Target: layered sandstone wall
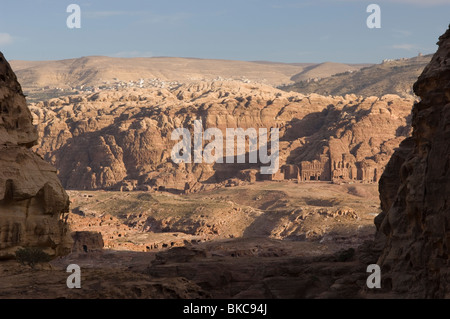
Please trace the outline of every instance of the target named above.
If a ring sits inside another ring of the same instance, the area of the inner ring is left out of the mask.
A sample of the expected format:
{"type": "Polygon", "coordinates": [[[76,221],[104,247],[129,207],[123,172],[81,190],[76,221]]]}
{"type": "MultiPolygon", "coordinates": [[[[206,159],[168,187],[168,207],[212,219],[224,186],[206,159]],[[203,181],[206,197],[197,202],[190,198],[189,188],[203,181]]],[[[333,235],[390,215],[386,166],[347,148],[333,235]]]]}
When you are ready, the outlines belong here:
{"type": "Polygon", "coordinates": [[[392,292],[411,297],[441,298],[450,296],[450,265],[449,260],[450,244],[450,70],[450,29],[440,37],[438,50],[414,86],[415,93],[421,98],[420,102],[414,105],[412,122],[413,128],[412,137],[404,141],[392,158],[380,182],[380,194],[383,213],[375,219],[378,227],[377,244],[383,250],[378,262],[382,267],[383,283],[386,288],[392,288],[392,292]]]}
{"type": "Polygon", "coordinates": [[[67,226],[63,219],[63,215],[69,211],[69,199],[58,179],[56,169],[42,159],[30,149],[33,145],[37,144],[38,134],[32,123],[32,116],[27,104],[20,85],[4,56],[0,52],[0,258],[11,258],[19,247],[40,247],[44,249],[51,255],[62,255],[69,251],[71,246],[71,241],[67,234],[67,226]]]}
{"type": "Polygon", "coordinates": [[[192,131],[195,120],[202,120],[203,129],[219,128],[225,137],[227,128],[280,129],[280,173],[272,179],[292,178],[292,172],[283,175],[282,168],[285,164],[297,166],[300,170],[303,162],[323,161],[327,163],[317,169],[300,172],[298,177],[305,175],[308,180],[313,176],[322,180],[343,179],[376,182],[394,150],[409,133],[409,115],[414,101],[391,95],[380,98],[363,98],[349,95],[344,97],[326,97],[313,94],[308,96],[285,92],[263,85],[217,81],[187,84],[174,89],[135,89],[119,91],[105,91],[93,94],[64,97],[31,105],[32,113],[39,128],[40,142],[36,149],[47,160],[57,167],[64,187],[68,189],[128,189],[160,189],[184,191],[201,190],[205,183],[219,183],[225,180],[241,176],[248,180],[255,180],[248,176],[249,170],[259,170],[262,165],[234,164],[173,164],[170,155],[172,148],[179,141],[171,141],[171,133],[176,128],[187,128],[192,131]]]}

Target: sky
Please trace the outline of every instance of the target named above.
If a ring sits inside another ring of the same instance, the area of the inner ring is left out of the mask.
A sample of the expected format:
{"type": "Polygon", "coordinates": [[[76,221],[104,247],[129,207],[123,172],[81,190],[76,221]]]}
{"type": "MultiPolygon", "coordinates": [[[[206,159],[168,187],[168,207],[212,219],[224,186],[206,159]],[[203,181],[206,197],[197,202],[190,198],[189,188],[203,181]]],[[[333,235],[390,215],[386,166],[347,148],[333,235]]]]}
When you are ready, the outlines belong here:
{"type": "Polygon", "coordinates": [[[285,0],[130,0],[123,1],[85,0],[0,0],[0,49],[8,60],[54,60],[96,55],[119,57],[147,57],[162,56],[255,61],[268,61],[292,63],[319,63],[328,61],[344,63],[379,63],[384,59],[394,59],[436,52],[438,38],[448,28],[450,21],[450,0],[307,0],[303,1],[285,0]],[[366,11],[369,4],[378,4],[381,11],[381,28],[368,28],[366,20],[372,13],[366,11]],[[66,8],[71,4],[79,4],[81,28],[68,28],[66,21],[70,14],[66,8]]]}

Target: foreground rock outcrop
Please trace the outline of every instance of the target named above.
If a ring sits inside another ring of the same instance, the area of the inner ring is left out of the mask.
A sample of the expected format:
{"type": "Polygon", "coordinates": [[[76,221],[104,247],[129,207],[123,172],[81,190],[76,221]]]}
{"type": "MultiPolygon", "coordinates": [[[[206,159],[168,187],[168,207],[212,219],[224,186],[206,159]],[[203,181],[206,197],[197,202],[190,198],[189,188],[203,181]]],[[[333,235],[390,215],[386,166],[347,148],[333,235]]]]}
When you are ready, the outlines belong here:
{"type": "Polygon", "coordinates": [[[416,298],[450,298],[450,265],[449,261],[450,243],[450,208],[449,204],[450,184],[450,29],[439,39],[439,49],[416,83],[413,89],[422,100],[414,106],[412,122],[413,130],[412,137],[404,141],[389,163],[385,172],[380,181],[380,191],[383,213],[375,219],[378,227],[377,244],[382,250],[378,263],[382,268],[383,286],[396,294],[416,298]]]}
{"type": "Polygon", "coordinates": [[[4,56],[0,52],[0,258],[7,258],[12,257],[18,248],[30,246],[43,248],[50,255],[61,255],[70,251],[71,241],[67,234],[67,227],[62,217],[69,209],[69,199],[58,179],[55,168],[31,151],[31,147],[37,143],[38,135],[36,129],[32,124],[32,116],[27,104],[20,85],[4,56]]]}
{"type": "Polygon", "coordinates": [[[335,244],[325,245],[294,241],[284,241],[253,238],[255,239],[233,239],[217,242],[204,243],[158,252],[138,252],[107,250],[76,253],[53,260],[50,267],[41,266],[39,270],[17,265],[14,261],[0,262],[0,298],[66,299],[237,299],[350,298],[358,298],[359,287],[365,284],[366,276],[364,265],[355,262],[354,250],[338,250],[335,244]],[[67,289],[66,282],[68,276],[66,269],[68,264],[78,264],[82,270],[82,289],[67,289]],[[352,282],[340,278],[350,273],[352,282]]]}

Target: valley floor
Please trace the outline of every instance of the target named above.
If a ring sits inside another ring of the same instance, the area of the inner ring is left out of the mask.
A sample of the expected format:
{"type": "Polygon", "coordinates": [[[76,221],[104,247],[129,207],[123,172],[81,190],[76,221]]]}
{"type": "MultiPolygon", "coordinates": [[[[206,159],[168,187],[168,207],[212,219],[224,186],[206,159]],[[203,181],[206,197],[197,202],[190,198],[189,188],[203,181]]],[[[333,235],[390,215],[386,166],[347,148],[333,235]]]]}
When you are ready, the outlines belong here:
{"type": "Polygon", "coordinates": [[[84,234],[77,238],[74,251],[68,256],[54,260],[49,264],[40,264],[34,269],[18,265],[16,260],[0,263],[0,298],[360,298],[367,279],[366,266],[377,261],[369,251],[357,247],[364,247],[364,242],[372,240],[375,230],[373,219],[379,212],[378,186],[374,184],[350,184],[275,182],[257,182],[252,184],[187,195],[176,195],[165,193],[133,192],[69,191],[72,211],[68,218],[72,231],[84,234]],[[67,274],[66,269],[69,264],[80,265],[82,273],[82,289],[68,289],[66,285],[67,274]]]}

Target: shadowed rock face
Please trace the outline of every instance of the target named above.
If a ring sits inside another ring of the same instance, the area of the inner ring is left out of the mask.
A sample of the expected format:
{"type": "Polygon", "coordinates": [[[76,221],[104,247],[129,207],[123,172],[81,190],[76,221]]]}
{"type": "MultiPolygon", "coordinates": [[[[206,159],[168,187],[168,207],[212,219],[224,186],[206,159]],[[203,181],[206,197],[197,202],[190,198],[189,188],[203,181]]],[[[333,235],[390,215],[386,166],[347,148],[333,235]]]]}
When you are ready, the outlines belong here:
{"type": "Polygon", "coordinates": [[[382,265],[383,282],[385,287],[392,287],[392,292],[413,297],[439,298],[450,297],[450,280],[449,264],[450,240],[450,70],[450,29],[438,40],[439,49],[414,86],[415,93],[421,98],[421,102],[415,104],[412,114],[413,133],[411,138],[402,143],[399,149],[392,158],[380,182],[380,195],[384,212],[377,218],[378,234],[378,243],[385,244],[377,264],[382,265]]]}
{"type": "Polygon", "coordinates": [[[68,212],[69,200],[56,175],[56,169],[47,163],[40,157],[29,149],[37,143],[38,134],[32,123],[32,115],[28,108],[20,84],[4,57],[0,52],[0,258],[7,258],[12,256],[18,248],[28,246],[41,247],[51,255],[62,255],[70,249],[70,239],[66,236],[67,232],[66,225],[61,218],[64,213],[68,212]]]}

